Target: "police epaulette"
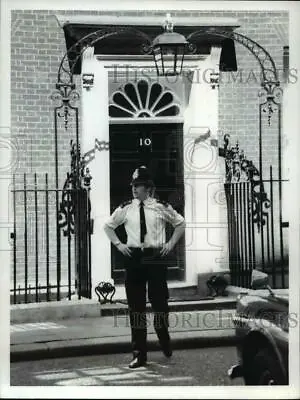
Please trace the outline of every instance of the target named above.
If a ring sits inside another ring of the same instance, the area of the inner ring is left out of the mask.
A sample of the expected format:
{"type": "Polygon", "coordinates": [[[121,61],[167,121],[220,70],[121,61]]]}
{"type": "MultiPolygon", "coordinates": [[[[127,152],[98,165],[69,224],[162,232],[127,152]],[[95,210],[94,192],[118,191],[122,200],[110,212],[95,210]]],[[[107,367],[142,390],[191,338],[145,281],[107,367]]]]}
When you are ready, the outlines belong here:
{"type": "Polygon", "coordinates": [[[170,206],[169,205],[169,203],[163,200],[157,199],[157,202],[162,204],[166,207],[170,206]]]}
{"type": "Polygon", "coordinates": [[[125,201],[122,203],[121,203],[120,207],[122,208],[127,205],[131,203],[132,202],[132,198],[131,200],[125,201]]]}

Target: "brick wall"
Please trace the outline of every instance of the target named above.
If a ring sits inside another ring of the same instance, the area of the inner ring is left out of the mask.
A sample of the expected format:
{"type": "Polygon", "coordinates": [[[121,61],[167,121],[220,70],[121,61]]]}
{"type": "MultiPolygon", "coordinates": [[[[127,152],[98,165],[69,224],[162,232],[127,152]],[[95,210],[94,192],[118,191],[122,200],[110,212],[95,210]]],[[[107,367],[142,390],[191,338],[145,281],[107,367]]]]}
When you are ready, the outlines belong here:
{"type": "MultiPolygon", "coordinates": [[[[58,25],[55,14],[91,14],[75,11],[42,11],[14,10],[12,14],[11,53],[11,123],[13,137],[18,148],[18,166],[16,170],[18,184],[22,185],[23,173],[37,173],[42,186],[45,172],[49,174],[49,186],[54,188],[54,160],[55,156],[54,139],[54,113],[51,95],[55,88],[59,63],[66,50],[63,31],[58,25]]],[[[236,73],[222,73],[220,84],[219,119],[221,146],[224,133],[230,133],[233,145],[237,139],[247,157],[253,160],[258,168],[258,97],[260,69],[257,60],[249,51],[240,44],[236,43],[237,62],[240,75],[236,73]]],[[[283,46],[288,44],[288,12],[241,12],[175,11],[172,15],[211,17],[234,17],[238,19],[240,27],[236,30],[256,41],[266,49],[273,58],[278,69],[282,69],[283,46]],[[283,37],[278,33],[283,32],[283,37]]],[[[263,169],[267,171],[271,162],[277,168],[277,124],[268,127],[265,119],[263,125],[263,169]]],[[[74,134],[71,121],[70,129],[66,132],[61,128],[58,137],[59,185],[61,189],[70,164],[69,143],[74,134]]],[[[150,12],[130,12],[106,13],[93,12],[93,14],[117,15],[124,14],[131,16],[150,15],[150,12]]],[[[22,256],[24,251],[21,245],[18,249],[18,259],[22,277],[23,271],[22,256]]],[[[25,226],[20,205],[18,216],[19,226],[25,226]]],[[[19,243],[22,243],[23,231],[20,227],[19,243]]],[[[151,14],[165,16],[160,12],[151,12],[151,14]]],[[[55,242],[51,245],[55,255],[55,242]]],[[[55,271],[55,261],[52,269],[55,271]]]]}
{"type": "MultiPolygon", "coordinates": [[[[220,87],[220,129],[225,133],[230,133],[233,143],[238,140],[241,148],[245,150],[246,156],[253,161],[258,168],[259,147],[259,142],[258,138],[259,130],[259,120],[258,116],[259,108],[259,103],[258,92],[260,89],[260,79],[261,73],[259,63],[249,50],[237,42],[236,46],[237,62],[239,71],[232,73],[224,73],[223,82],[220,87]]],[[[282,79],[282,72],[283,46],[287,44],[288,40],[288,12],[277,13],[255,12],[249,12],[247,13],[236,13],[228,15],[237,17],[241,26],[236,31],[247,36],[258,43],[266,49],[274,60],[276,67],[279,71],[279,78],[282,79]],[[280,28],[283,28],[284,35],[283,39],[278,32],[280,28]]],[[[278,156],[277,138],[278,132],[278,114],[274,113],[271,119],[271,123],[270,128],[267,122],[267,113],[263,113],[262,135],[263,178],[266,178],[269,170],[269,164],[273,165],[275,175],[277,174],[278,156]]]]}

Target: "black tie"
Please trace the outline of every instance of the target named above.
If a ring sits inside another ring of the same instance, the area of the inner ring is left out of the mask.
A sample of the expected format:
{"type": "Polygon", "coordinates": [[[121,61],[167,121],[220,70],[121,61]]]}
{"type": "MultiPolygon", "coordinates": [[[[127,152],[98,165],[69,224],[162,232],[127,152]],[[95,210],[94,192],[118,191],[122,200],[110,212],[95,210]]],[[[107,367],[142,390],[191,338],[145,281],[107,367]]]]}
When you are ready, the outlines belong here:
{"type": "Polygon", "coordinates": [[[140,202],[140,239],[142,244],[144,242],[144,238],[147,232],[146,223],[145,219],[144,206],[143,202],[140,202]]]}

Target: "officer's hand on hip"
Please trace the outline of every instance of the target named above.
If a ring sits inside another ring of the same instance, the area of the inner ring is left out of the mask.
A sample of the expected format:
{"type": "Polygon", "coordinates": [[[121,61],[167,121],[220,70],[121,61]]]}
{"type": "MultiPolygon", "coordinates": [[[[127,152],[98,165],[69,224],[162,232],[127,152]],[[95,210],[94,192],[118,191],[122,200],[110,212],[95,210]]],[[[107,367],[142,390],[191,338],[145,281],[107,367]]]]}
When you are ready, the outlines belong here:
{"type": "Polygon", "coordinates": [[[173,247],[169,242],[165,244],[164,244],[160,252],[161,257],[162,256],[164,256],[168,255],[173,248],[173,247]]]}
{"type": "Polygon", "coordinates": [[[124,255],[127,256],[131,256],[132,251],[131,250],[127,245],[123,243],[120,243],[116,245],[117,249],[124,255]]]}

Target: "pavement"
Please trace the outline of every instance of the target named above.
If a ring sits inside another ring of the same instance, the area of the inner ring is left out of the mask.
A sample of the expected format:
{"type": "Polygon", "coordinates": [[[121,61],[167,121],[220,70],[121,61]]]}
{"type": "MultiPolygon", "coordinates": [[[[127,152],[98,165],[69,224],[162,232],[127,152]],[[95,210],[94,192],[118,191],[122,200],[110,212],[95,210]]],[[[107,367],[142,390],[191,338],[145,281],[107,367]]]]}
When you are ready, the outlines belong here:
{"type": "MultiPolygon", "coordinates": [[[[10,346],[11,362],[20,361],[97,354],[131,352],[131,339],[127,305],[117,302],[113,304],[100,304],[97,300],[82,299],[74,299],[57,302],[11,305],[10,346]]],[[[231,345],[236,342],[232,318],[235,309],[237,293],[229,294],[225,297],[200,299],[194,296],[182,301],[170,299],[170,311],[169,322],[173,348],[176,349],[231,345]]],[[[147,324],[148,328],[147,341],[149,351],[160,349],[153,325],[153,317],[149,303],[147,309],[147,324]]]]}

